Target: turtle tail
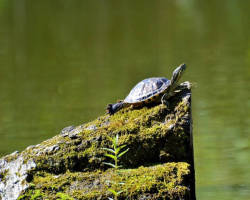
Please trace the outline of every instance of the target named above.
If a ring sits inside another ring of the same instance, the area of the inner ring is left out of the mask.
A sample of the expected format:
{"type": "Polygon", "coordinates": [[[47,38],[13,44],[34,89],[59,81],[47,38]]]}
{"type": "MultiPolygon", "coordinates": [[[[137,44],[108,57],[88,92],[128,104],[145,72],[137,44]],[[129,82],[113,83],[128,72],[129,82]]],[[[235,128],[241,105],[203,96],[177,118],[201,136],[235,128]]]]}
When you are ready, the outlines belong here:
{"type": "Polygon", "coordinates": [[[114,104],[108,104],[107,108],[106,109],[107,113],[111,115],[123,108],[124,104],[122,101],[114,104]]]}

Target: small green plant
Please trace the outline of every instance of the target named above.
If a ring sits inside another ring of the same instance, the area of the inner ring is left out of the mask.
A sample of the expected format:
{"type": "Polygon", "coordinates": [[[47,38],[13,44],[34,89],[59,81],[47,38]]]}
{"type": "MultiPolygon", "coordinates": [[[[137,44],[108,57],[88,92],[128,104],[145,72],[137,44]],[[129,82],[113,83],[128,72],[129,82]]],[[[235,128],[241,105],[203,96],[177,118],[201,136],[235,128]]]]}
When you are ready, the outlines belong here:
{"type": "MultiPolygon", "coordinates": [[[[118,166],[119,160],[124,154],[128,152],[129,148],[125,149],[127,150],[121,151],[121,150],[127,146],[125,145],[118,146],[119,140],[119,136],[118,134],[113,138],[109,137],[109,139],[112,143],[112,148],[102,148],[105,150],[110,153],[106,153],[105,156],[111,158],[114,162],[115,163],[111,163],[103,162],[103,163],[110,166],[115,169],[122,167],[123,166],[119,165],[118,166]]],[[[116,191],[110,188],[107,190],[112,193],[114,197],[115,198],[112,198],[108,197],[109,200],[118,200],[118,196],[124,191],[116,191]]],[[[116,181],[111,183],[117,185],[116,181]]],[[[117,183],[121,185],[125,183],[117,183]]],[[[111,182],[110,180],[109,182],[111,182]]]]}
{"type": "MultiPolygon", "coordinates": [[[[118,200],[119,193],[120,195],[123,191],[122,190],[117,192],[117,191],[114,190],[110,188],[107,190],[112,193],[114,197],[114,199],[109,197],[107,198],[110,200],[118,200]]],[[[118,184],[122,185],[125,183],[119,183],[118,184]]],[[[116,183],[115,182],[115,184],[116,184],[116,183]]]]}
{"type": "Polygon", "coordinates": [[[109,197],[107,198],[110,200],[118,200],[118,196],[121,192],[122,194],[122,191],[116,192],[115,190],[109,189],[107,190],[109,191],[114,195],[114,199],[109,197]]]}
{"type": "Polygon", "coordinates": [[[117,169],[121,167],[123,167],[118,165],[119,159],[122,156],[126,153],[128,152],[129,148],[121,152],[122,149],[126,147],[126,145],[118,146],[119,139],[119,135],[118,134],[113,138],[109,137],[109,139],[112,143],[112,148],[102,148],[105,150],[110,153],[106,153],[105,156],[111,158],[114,162],[115,163],[111,163],[103,162],[103,163],[112,167],[113,168],[117,169]]]}
{"type": "Polygon", "coordinates": [[[56,195],[56,197],[60,197],[58,198],[56,199],[58,200],[75,200],[73,198],[66,194],[61,192],[58,192],[56,195]]]}

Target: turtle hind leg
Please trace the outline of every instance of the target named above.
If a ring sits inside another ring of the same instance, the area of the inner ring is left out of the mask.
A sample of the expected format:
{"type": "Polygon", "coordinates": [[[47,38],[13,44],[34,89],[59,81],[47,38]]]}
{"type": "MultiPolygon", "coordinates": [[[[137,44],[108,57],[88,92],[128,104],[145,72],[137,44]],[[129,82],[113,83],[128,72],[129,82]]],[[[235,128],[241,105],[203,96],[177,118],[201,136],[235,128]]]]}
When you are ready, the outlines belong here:
{"type": "Polygon", "coordinates": [[[112,115],[116,112],[123,108],[124,104],[121,100],[120,102],[113,104],[108,104],[106,110],[107,113],[111,115],[112,115]]]}

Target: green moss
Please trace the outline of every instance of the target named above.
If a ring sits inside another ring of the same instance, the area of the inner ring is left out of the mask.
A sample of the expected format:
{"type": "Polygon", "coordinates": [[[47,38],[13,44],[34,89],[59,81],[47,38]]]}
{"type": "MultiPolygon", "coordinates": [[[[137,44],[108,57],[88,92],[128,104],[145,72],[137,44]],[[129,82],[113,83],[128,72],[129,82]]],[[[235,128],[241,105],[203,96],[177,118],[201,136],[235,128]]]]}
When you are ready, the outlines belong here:
{"type": "Polygon", "coordinates": [[[47,196],[47,194],[39,189],[34,189],[35,187],[33,186],[23,194],[20,196],[19,196],[17,200],[42,200],[40,199],[49,200],[53,199],[60,200],[74,200],[73,198],[68,195],[64,193],[60,192],[55,193],[55,195],[51,196],[47,196]]]}
{"type": "Polygon", "coordinates": [[[91,173],[89,172],[71,172],[67,171],[64,175],[57,176],[44,172],[36,175],[33,180],[34,187],[26,191],[24,195],[34,194],[34,191],[38,190],[42,191],[43,198],[55,199],[58,192],[64,193],[71,197],[78,199],[97,199],[97,197],[107,198],[110,194],[107,190],[110,186],[107,181],[118,183],[125,183],[121,185],[120,184],[112,185],[111,188],[117,191],[124,191],[119,195],[119,199],[124,199],[128,197],[131,199],[135,199],[139,198],[140,194],[150,193],[153,195],[151,199],[164,199],[168,198],[173,199],[179,199],[184,197],[189,194],[188,188],[185,184],[185,180],[189,175],[190,171],[189,168],[189,164],[181,162],[179,163],[168,163],[151,167],[140,167],[136,169],[122,169],[117,171],[110,169],[104,172],[99,170],[91,173]]]}
{"type": "Polygon", "coordinates": [[[17,200],[25,200],[27,199],[32,200],[36,200],[40,199],[44,196],[41,192],[41,191],[36,189],[34,190],[29,190],[26,194],[19,196],[17,200]]]}
{"type": "Polygon", "coordinates": [[[56,195],[56,197],[59,197],[58,200],[75,200],[73,198],[68,195],[64,193],[58,192],[56,195]]]}
{"type": "Polygon", "coordinates": [[[150,168],[141,167],[135,170],[125,170],[117,173],[111,180],[115,179],[116,182],[123,182],[122,188],[119,184],[114,189],[118,190],[122,190],[125,192],[121,195],[124,197],[136,197],[142,193],[150,193],[153,191],[157,191],[155,197],[156,198],[161,198],[165,199],[167,197],[172,199],[178,197],[183,197],[187,192],[187,186],[182,185],[184,176],[189,174],[188,163],[167,163],[169,164],[160,165],[150,168]]]}

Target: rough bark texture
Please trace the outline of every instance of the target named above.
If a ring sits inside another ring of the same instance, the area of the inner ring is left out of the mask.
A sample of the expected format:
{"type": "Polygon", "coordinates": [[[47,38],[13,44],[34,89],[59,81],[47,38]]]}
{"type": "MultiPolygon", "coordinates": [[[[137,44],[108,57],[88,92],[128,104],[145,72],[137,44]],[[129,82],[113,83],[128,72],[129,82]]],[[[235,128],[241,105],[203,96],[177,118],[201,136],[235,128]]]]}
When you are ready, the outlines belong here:
{"type": "Polygon", "coordinates": [[[178,87],[176,93],[170,100],[169,109],[164,105],[154,105],[138,109],[126,108],[111,116],[104,115],[91,122],[75,127],[69,127],[65,129],[58,135],[37,145],[29,147],[20,153],[16,152],[0,159],[0,200],[27,199],[107,199],[113,195],[107,189],[112,189],[116,191],[123,191],[119,194],[118,199],[181,199],[194,200],[195,198],[192,132],[191,103],[191,94],[190,83],[185,82],[178,87]],[[104,156],[105,152],[102,148],[112,146],[108,136],[112,137],[119,134],[119,145],[126,145],[129,150],[120,160],[123,168],[118,170],[108,169],[102,162],[111,162],[108,158],[104,156]]]}

